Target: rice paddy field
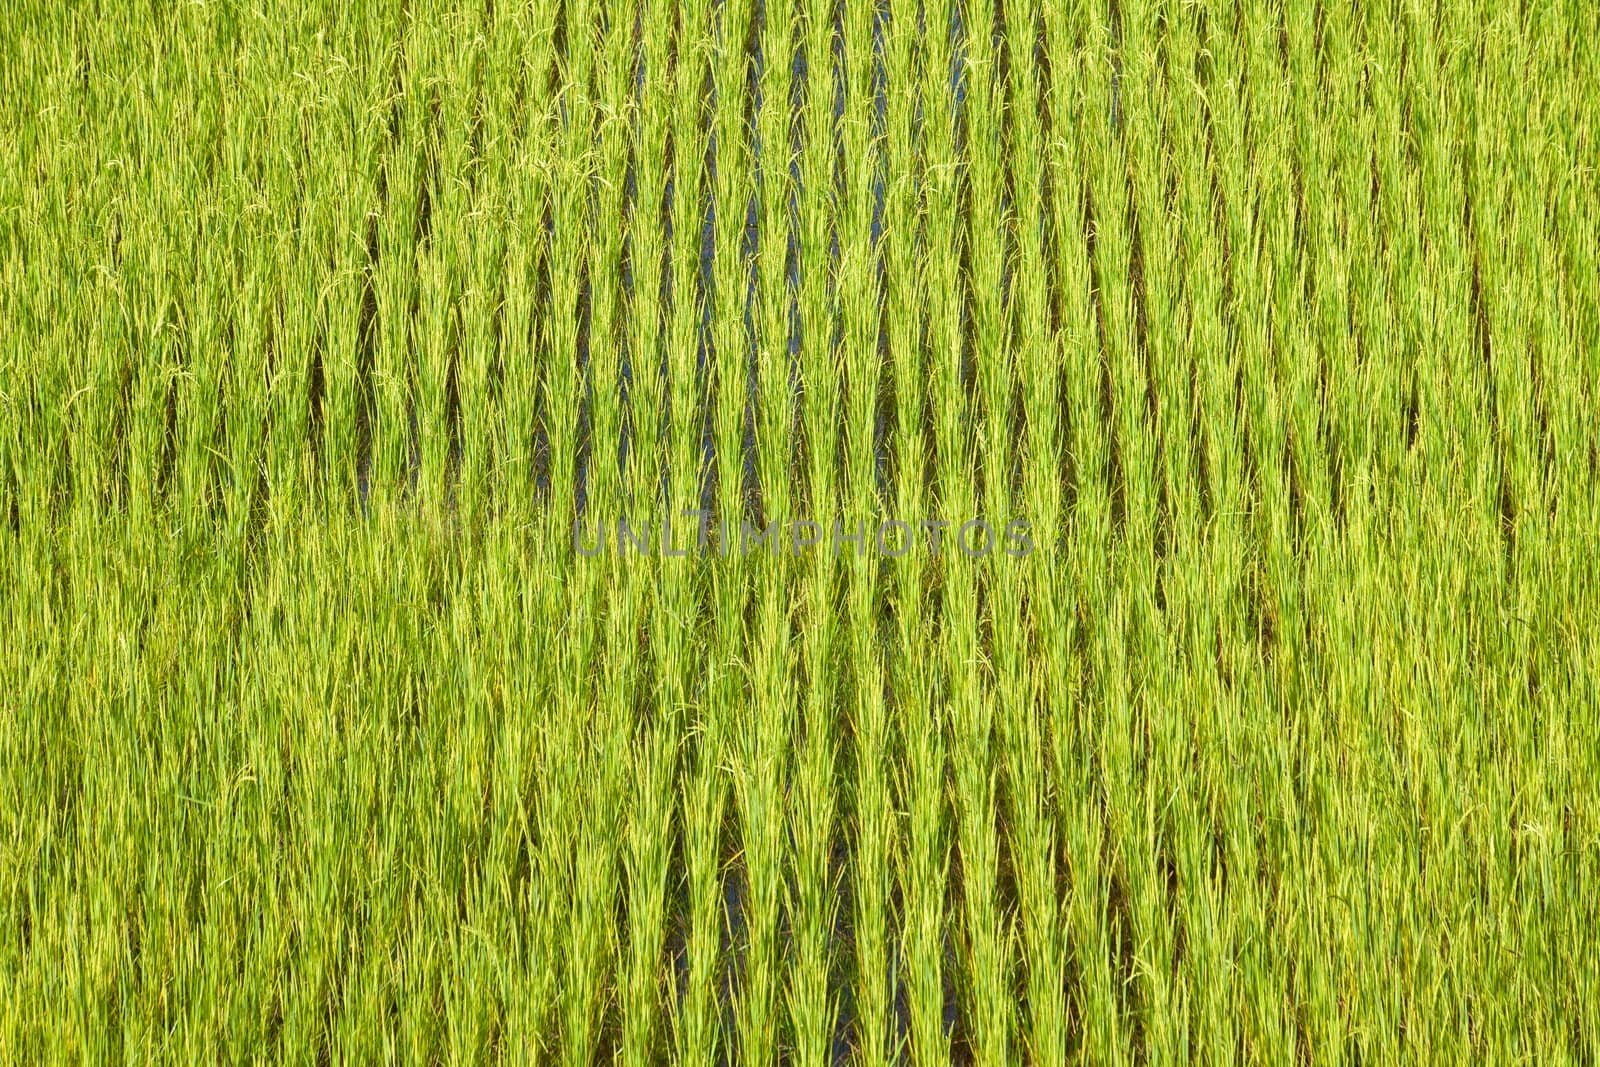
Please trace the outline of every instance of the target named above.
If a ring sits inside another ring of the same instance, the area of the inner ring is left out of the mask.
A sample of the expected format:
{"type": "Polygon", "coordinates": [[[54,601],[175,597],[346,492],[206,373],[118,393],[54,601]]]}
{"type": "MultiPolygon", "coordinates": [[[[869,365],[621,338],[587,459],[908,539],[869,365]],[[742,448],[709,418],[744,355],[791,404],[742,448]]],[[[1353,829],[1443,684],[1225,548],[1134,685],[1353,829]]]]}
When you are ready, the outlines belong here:
{"type": "Polygon", "coordinates": [[[1579,0],[571,0],[11,3],[0,31],[0,1063],[1600,1063],[1600,143],[1600,9],[1579,0]]]}

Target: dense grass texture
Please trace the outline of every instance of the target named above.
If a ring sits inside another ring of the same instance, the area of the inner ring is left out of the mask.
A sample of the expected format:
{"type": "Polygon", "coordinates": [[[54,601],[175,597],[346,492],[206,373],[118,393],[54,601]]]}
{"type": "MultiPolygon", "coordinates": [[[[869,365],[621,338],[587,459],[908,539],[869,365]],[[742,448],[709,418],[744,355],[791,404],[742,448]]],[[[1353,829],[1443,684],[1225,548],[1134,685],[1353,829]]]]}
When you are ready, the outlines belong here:
{"type": "Polygon", "coordinates": [[[1041,1063],[1600,1063],[1600,142],[1600,8],[1585,0],[488,0],[11,2],[0,44],[0,1063],[1041,1063]],[[823,543],[728,552],[715,531],[809,519],[823,543]],[[968,554],[953,539],[974,519],[1027,522],[1033,552],[968,554]],[[649,550],[584,551],[617,519],[652,530],[649,550]],[[908,550],[876,550],[885,520],[910,523],[908,550]]]}

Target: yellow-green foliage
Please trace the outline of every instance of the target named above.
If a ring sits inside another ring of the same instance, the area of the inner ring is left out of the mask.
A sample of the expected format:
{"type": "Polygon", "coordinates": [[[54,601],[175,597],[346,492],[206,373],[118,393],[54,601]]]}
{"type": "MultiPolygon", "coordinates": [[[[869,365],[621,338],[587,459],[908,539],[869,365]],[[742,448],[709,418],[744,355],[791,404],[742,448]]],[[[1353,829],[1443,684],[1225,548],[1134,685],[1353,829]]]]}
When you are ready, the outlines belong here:
{"type": "Polygon", "coordinates": [[[544,0],[66,4],[12,0],[0,29],[0,1062],[1155,1063],[1591,1063],[1600,1058],[1600,459],[1600,274],[1597,7],[1577,0],[1111,0],[544,0]],[[695,545],[699,509],[712,529],[812,520],[821,544],[747,552],[695,545]],[[1026,521],[1033,552],[961,552],[960,525],[1026,521]],[[577,551],[620,519],[652,531],[649,552],[577,551]],[[885,520],[910,523],[912,551],[876,550],[885,520]]]}

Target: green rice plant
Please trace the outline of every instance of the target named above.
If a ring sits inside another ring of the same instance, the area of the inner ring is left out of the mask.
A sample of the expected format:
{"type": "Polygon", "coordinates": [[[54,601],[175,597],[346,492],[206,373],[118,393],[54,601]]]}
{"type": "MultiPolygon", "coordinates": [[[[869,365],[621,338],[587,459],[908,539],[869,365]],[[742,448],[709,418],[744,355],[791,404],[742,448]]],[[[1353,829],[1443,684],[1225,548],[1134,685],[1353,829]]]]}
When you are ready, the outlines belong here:
{"type": "Polygon", "coordinates": [[[0,604],[0,1061],[884,1062],[1588,1062],[1597,1058],[1596,551],[1600,473],[1594,10],[1569,4],[813,0],[448,5],[432,0],[66,7],[20,2],[0,40],[0,604]]]}

